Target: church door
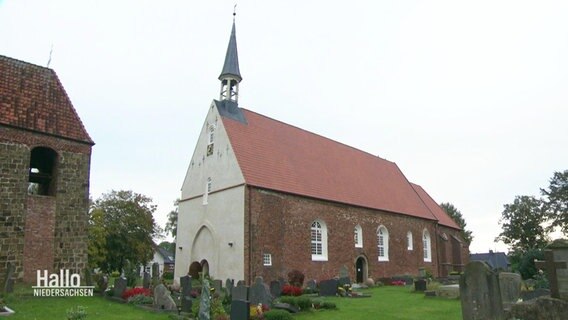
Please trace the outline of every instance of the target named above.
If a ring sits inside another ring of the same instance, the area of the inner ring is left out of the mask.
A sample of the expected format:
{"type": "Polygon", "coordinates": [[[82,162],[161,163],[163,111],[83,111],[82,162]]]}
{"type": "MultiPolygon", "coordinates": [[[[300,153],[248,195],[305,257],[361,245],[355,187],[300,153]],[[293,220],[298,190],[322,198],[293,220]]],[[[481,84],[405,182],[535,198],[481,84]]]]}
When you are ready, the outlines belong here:
{"type": "Polygon", "coordinates": [[[365,260],[363,257],[359,257],[356,261],[356,282],[359,283],[363,283],[364,281],[364,276],[366,265],[365,260]]]}

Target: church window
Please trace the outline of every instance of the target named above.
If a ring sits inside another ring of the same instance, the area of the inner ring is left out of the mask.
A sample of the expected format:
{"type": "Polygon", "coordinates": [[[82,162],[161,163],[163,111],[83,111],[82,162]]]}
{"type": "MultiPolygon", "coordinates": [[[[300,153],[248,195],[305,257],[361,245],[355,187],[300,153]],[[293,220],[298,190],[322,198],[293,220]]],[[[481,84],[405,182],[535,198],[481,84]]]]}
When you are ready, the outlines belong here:
{"type": "Polygon", "coordinates": [[[413,251],[413,236],[411,231],[408,231],[407,234],[407,250],[411,251],[412,249],[413,251]]]}
{"type": "Polygon", "coordinates": [[[214,125],[210,125],[208,129],[207,135],[208,139],[207,150],[207,156],[209,156],[213,154],[214,143],[215,131],[215,127],[214,125]]]}
{"type": "Polygon", "coordinates": [[[327,228],[324,222],[320,220],[317,220],[312,223],[311,228],[311,246],[312,260],[317,261],[327,261],[327,228]]]}
{"type": "Polygon", "coordinates": [[[430,235],[427,229],[424,229],[423,234],[423,241],[424,261],[426,262],[430,262],[432,261],[431,252],[431,242],[430,235]]]}
{"type": "Polygon", "coordinates": [[[29,178],[28,193],[33,194],[49,196],[53,196],[55,193],[55,168],[57,156],[57,153],[52,149],[44,147],[37,147],[32,149],[31,153],[29,169],[29,178]]]}
{"type": "Polygon", "coordinates": [[[389,261],[389,236],[388,231],[385,227],[381,225],[377,230],[377,237],[378,257],[378,261],[389,261]]]}
{"type": "Polygon", "coordinates": [[[266,266],[271,266],[272,264],[271,254],[269,253],[264,253],[263,258],[263,265],[266,266]]]}
{"type": "Polygon", "coordinates": [[[212,181],[211,177],[208,177],[205,188],[205,191],[203,195],[203,205],[207,205],[208,203],[208,195],[211,191],[212,187],[212,181]]]}
{"type": "Polygon", "coordinates": [[[363,240],[362,229],[360,225],[356,225],[354,229],[354,233],[355,247],[360,248],[364,247],[363,246],[363,240]]]}

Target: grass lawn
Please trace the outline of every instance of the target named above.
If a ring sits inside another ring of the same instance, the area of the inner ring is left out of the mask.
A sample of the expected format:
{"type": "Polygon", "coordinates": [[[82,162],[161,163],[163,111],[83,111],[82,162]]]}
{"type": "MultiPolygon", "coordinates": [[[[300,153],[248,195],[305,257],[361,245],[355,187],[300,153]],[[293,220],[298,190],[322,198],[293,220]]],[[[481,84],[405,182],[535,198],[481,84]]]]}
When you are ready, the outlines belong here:
{"type": "Polygon", "coordinates": [[[13,320],[25,319],[30,320],[48,320],[52,319],[57,320],[66,320],[67,310],[79,306],[83,306],[87,313],[87,320],[98,319],[123,319],[128,320],[149,319],[164,320],[168,319],[168,313],[157,313],[141,309],[134,306],[113,301],[107,300],[99,296],[91,297],[66,297],[62,298],[54,297],[34,297],[28,294],[14,294],[9,296],[6,300],[8,306],[17,312],[6,319],[13,320]]]}
{"type": "Polygon", "coordinates": [[[448,300],[437,298],[425,298],[424,294],[414,293],[409,287],[385,286],[362,291],[373,296],[369,298],[349,298],[327,297],[323,300],[336,303],[339,310],[323,310],[296,314],[295,319],[312,319],[316,320],[321,319],[329,320],[340,319],[361,320],[376,319],[413,320],[457,320],[462,319],[460,300],[448,300]]]}

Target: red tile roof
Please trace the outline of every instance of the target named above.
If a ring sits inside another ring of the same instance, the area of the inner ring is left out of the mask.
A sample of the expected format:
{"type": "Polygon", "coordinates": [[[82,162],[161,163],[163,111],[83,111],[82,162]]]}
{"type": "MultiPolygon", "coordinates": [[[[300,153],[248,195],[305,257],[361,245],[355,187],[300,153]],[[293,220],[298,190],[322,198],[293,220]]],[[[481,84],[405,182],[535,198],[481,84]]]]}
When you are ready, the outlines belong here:
{"type": "Polygon", "coordinates": [[[0,124],[2,124],[71,139],[90,144],[94,144],[84,127],[78,115],[57,76],[53,70],[0,55],[0,124]]]}
{"type": "Polygon", "coordinates": [[[457,229],[461,229],[459,225],[440,207],[422,187],[413,183],[412,184],[413,188],[414,188],[419,196],[439,222],[442,225],[453,228],[457,229]]]}
{"type": "Polygon", "coordinates": [[[228,117],[222,117],[226,130],[247,184],[258,187],[331,201],[408,215],[431,220],[439,220],[424,202],[395,163],[386,160],[346,145],[242,108],[247,123],[236,121],[228,117]]]}

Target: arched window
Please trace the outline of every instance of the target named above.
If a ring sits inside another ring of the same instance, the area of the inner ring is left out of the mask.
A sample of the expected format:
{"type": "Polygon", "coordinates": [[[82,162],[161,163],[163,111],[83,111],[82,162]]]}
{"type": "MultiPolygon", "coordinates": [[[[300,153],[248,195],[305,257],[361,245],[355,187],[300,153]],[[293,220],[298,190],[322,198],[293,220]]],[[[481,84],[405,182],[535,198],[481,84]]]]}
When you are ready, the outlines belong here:
{"type": "Polygon", "coordinates": [[[363,246],[363,238],[362,229],[360,225],[356,225],[354,229],[354,235],[355,247],[360,248],[364,247],[363,246]]]}
{"type": "Polygon", "coordinates": [[[312,260],[317,261],[327,261],[328,257],[327,256],[327,228],[324,222],[320,220],[315,220],[311,225],[311,246],[312,260]]]}
{"type": "Polygon", "coordinates": [[[432,261],[431,252],[431,242],[430,235],[427,229],[424,229],[423,234],[423,241],[424,261],[426,262],[430,262],[432,261]]]}
{"type": "Polygon", "coordinates": [[[413,238],[412,233],[413,232],[409,231],[407,233],[407,250],[413,250],[413,238]]]}
{"type": "Polygon", "coordinates": [[[377,230],[377,237],[378,257],[378,261],[389,261],[389,236],[388,231],[385,227],[381,225],[377,230]]]}
{"type": "Polygon", "coordinates": [[[57,155],[57,153],[52,149],[44,147],[35,147],[31,152],[29,170],[29,180],[28,193],[41,195],[52,196],[55,194],[55,170],[57,155]]]}

